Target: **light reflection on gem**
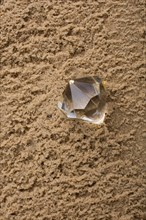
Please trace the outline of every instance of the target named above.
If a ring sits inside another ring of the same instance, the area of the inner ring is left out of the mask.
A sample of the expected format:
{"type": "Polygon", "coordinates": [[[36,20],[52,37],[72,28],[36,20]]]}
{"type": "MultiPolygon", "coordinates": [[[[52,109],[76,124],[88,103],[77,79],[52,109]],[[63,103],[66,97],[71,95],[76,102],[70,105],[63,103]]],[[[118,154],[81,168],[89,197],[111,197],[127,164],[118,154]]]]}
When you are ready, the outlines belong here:
{"type": "Polygon", "coordinates": [[[85,77],[77,79],[71,80],[70,80],[65,89],[63,93],[63,101],[58,103],[58,105],[59,109],[63,111],[69,119],[78,119],[82,120],[96,124],[100,124],[103,123],[105,117],[106,107],[106,94],[104,86],[101,79],[96,76],[92,76],[94,77],[85,77]]]}

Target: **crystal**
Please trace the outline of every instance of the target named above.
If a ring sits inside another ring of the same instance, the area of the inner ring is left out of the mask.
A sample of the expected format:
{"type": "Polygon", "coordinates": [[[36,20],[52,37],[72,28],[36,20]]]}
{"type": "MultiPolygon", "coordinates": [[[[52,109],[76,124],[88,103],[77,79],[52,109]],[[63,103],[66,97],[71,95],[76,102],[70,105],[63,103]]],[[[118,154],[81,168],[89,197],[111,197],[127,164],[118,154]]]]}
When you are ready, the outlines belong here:
{"type": "Polygon", "coordinates": [[[97,76],[94,76],[90,77],[85,77],[72,80],[69,81],[63,93],[63,101],[58,103],[58,108],[64,112],[66,114],[67,118],[74,119],[79,119],[96,124],[100,124],[103,123],[105,117],[106,109],[106,94],[104,84],[102,80],[98,77],[97,76]]]}

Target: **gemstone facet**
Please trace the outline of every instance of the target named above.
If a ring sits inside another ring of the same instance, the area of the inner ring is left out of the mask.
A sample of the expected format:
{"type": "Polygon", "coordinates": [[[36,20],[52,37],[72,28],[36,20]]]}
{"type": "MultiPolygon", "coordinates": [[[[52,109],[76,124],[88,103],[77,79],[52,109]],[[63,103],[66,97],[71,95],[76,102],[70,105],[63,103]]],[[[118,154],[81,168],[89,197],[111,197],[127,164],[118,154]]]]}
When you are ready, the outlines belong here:
{"type": "Polygon", "coordinates": [[[70,80],[65,89],[63,93],[63,101],[58,103],[58,105],[59,109],[63,111],[69,119],[79,119],[96,124],[99,124],[103,123],[105,117],[106,107],[106,94],[104,86],[102,81],[100,78],[96,76],[91,76],[93,77],[85,77],[72,80],[70,80]]]}

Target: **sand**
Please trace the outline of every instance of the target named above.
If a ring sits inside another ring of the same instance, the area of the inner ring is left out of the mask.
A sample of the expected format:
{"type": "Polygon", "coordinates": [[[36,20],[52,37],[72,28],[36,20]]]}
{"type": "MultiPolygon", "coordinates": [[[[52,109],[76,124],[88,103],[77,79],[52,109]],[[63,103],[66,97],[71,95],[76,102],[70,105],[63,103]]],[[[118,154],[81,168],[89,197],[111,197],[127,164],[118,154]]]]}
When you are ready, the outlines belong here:
{"type": "Polygon", "coordinates": [[[145,114],[144,103],[145,90],[144,85],[145,76],[144,47],[145,32],[144,23],[144,0],[87,0],[51,0],[40,1],[30,0],[1,0],[1,35],[0,45],[1,59],[1,135],[0,158],[0,220],[7,220],[142,220],[146,219],[146,201],[145,196],[146,192],[145,171],[146,167],[144,141],[146,134],[144,123],[145,114]],[[79,77],[97,75],[106,81],[108,110],[104,125],[98,126],[77,121],[66,120],[65,116],[57,109],[57,104],[68,80],[79,77]]]}

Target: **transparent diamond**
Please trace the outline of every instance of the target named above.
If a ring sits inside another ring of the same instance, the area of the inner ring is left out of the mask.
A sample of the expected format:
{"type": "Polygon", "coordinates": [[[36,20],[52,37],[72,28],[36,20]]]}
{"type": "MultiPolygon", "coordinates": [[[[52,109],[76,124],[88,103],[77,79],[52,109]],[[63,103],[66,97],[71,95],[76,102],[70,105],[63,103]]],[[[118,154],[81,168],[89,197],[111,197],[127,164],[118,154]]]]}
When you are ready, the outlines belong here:
{"type": "Polygon", "coordinates": [[[65,89],[63,93],[63,101],[58,103],[58,107],[65,113],[68,118],[75,119],[79,119],[96,124],[100,124],[103,123],[105,117],[106,105],[106,98],[105,89],[102,81],[99,77],[95,76],[91,77],[87,77],[71,80],[70,80],[65,89]]]}

